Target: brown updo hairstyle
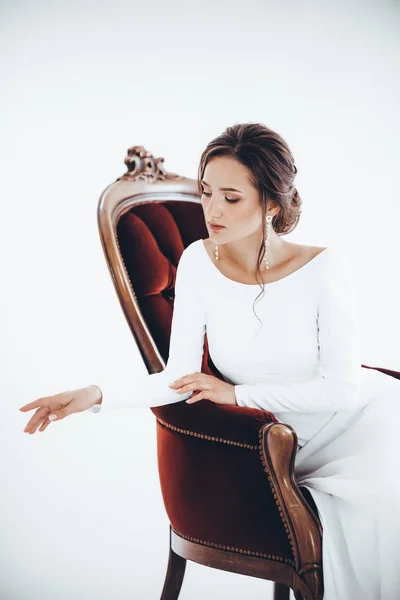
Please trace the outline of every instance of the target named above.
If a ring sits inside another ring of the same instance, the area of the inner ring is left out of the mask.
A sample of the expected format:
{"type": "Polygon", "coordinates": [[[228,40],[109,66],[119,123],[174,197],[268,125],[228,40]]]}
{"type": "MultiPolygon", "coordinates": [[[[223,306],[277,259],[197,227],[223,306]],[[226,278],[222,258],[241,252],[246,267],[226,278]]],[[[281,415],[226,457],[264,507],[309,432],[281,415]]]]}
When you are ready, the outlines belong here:
{"type": "MultiPolygon", "coordinates": [[[[224,156],[232,157],[245,166],[250,171],[249,182],[258,190],[262,211],[262,221],[264,225],[268,208],[271,203],[279,206],[279,211],[273,218],[271,224],[275,232],[279,235],[290,233],[298,224],[301,212],[302,201],[293,182],[297,172],[297,168],[294,163],[294,158],[288,145],[281,136],[261,123],[254,123],[250,122],[227,127],[225,131],[210,142],[201,155],[198,173],[198,192],[202,195],[202,188],[201,183],[207,163],[215,157],[224,156]]],[[[259,281],[258,277],[261,273],[261,266],[265,253],[265,226],[262,227],[263,238],[260,246],[255,274],[262,290],[255,300],[265,293],[265,285],[263,281],[259,281]]]]}

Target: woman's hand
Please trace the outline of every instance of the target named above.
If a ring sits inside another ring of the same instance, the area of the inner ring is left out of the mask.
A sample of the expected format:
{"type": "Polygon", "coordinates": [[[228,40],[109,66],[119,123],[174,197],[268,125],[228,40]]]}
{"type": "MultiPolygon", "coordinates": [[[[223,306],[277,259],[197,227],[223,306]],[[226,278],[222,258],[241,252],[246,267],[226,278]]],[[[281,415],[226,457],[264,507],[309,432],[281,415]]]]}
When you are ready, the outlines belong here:
{"type": "Polygon", "coordinates": [[[23,406],[18,410],[25,412],[37,408],[23,431],[31,434],[35,433],[40,425],[39,431],[43,431],[53,420],[60,420],[71,414],[87,410],[102,398],[101,390],[98,386],[92,385],[87,387],[59,393],[56,395],[40,398],[23,406]],[[56,415],[56,419],[50,419],[49,415],[56,415]]]}
{"type": "Polygon", "coordinates": [[[237,405],[234,386],[213,376],[197,372],[183,376],[168,386],[174,389],[178,393],[183,393],[191,391],[198,391],[198,393],[192,395],[185,403],[193,403],[203,399],[207,399],[219,404],[237,405]]]}

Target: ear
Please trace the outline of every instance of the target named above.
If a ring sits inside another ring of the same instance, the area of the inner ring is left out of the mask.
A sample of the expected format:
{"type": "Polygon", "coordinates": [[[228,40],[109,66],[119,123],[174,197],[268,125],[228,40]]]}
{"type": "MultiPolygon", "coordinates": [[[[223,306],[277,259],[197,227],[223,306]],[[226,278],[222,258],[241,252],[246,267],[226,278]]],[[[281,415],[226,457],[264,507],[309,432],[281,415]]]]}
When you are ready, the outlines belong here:
{"type": "Polygon", "coordinates": [[[280,206],[275,202],[271,199],[269,199],[267,203],[267,208],[268,214],[270,214],[272,216],[276,216],[280,211],[280,206]]]}

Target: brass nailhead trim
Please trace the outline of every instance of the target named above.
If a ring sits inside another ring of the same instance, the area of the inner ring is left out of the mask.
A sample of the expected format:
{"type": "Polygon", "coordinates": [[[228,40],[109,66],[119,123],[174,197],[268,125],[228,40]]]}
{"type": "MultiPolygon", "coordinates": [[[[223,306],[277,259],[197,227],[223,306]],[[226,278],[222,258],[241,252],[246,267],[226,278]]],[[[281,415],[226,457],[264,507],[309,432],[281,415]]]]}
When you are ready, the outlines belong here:
{"type": "MultiPolygon", "coordinates": [[[[259,449],[261,461],[263,465],[264,470],[267,474],[267,477],[270,484],[271,489],[277,505],[278,506],[278,510],[284,525],[285,531],[288,537],[294,559],[297,559],[295,545],[292,535],[291,535],[289,526],[285,517],[284,514],[283,508],[280,504],[279,497],[274,486],[274,484],[263,455],[263,445],[262,443],[263,439],[262,426],[259,430],[259,449]]],[[[295,566],[295,562],[292,560],[293,566],[295,566]]]]}
{"type": "Polygon", "coordinates": [[[230,546],[223,545],[208,541],[198,539],[179,532],[172,528],[175,533],[181,537],[190,541],[204,545],[213,547],[233,552],[255,556],[269,559],[274,560],[288,564],[293,567],[295,567],[295,562],[290,559],[276,555],[253,551],[230,546]]]}
{"type": "Polygon", "coordinates": [[[257,450],[258,446],[235,441],[217,437],[206,435],[208,434],[203,434],[188,430],[183,429],[173,426],[157,417],[156,417],[158,422],[164,426],[180,433],[214,441],[228,444],[246,448],[253,450],[257,450]]]}

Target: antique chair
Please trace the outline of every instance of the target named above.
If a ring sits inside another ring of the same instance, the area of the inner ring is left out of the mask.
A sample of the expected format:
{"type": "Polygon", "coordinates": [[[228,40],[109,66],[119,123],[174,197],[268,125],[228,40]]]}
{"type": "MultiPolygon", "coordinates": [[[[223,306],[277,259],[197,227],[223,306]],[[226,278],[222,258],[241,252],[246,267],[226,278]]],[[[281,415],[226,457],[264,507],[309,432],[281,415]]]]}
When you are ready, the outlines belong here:
{"type": "MultiPolygon", "coordinates": [[[[162,496],[170,524],[169,560],[161,600],[174,600],[178,598],[188,560],[212,567],[274,581],[274,600],[288,599],[290,587],[298,600],[319,600],[323,597],[322,548],[322,530],[317,509],[308,490],[297,485],[293,470],[298,437],[292,427],[278,422],[272,413],[256,409],[223,405],[204,400],[189,406],[183,401],[151,409],[156,418],[158,464],[162,496]]],[[[103,191],[98,204],[98,226],[106,260],[124,314],[149,373],[161,372],[165,367],[168,357],[176,268],[184,248],[194,240],[208,237],[196,180],[166,172],[162,158],[156,159],[140,145],[129,149],[125,163],[129,170],[103,191]]],[[[207,338],[205,334],[202,372],[222,378],[209,356],[207,338]]],[[[362,365],[366,368],[374,368],[400,379],[400,372],[362,365]]]]}

